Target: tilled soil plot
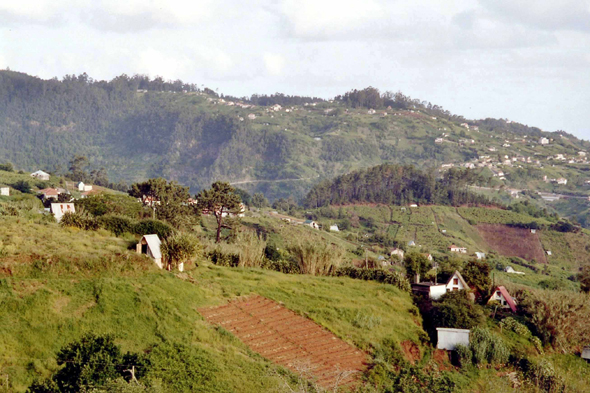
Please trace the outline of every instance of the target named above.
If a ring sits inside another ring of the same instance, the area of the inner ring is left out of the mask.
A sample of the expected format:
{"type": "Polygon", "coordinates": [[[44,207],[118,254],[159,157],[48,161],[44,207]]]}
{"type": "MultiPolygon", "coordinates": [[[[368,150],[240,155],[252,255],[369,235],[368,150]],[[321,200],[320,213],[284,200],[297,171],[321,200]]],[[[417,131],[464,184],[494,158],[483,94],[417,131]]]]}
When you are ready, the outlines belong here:
{"type": "Polygon", "coordinates": [[[367,369],[367,354],[348,344],[310,320],[297,314],[277,303],[261,296],[256,295],[234,301],[222,306],[200,309],[199,311],[210,323],[219,325],[231,332],[245,343],[254,351],[274,362],[286,367],[301,375],[308,375],[320,386],[331,389],[337,386],[347,386],[354,383],[356,375],[367,369]]]}
{"type": "Polygon", "coordinates": [[[506,225],[492,224],[479,224],[476,228],[485,241],[496,251],[503,256],[515,256],[530,261],[534,259],[538,262],[543,263],[547,262],[544,250],[537,233],[533,233],[528,229],[510,227],[506,225]]]}

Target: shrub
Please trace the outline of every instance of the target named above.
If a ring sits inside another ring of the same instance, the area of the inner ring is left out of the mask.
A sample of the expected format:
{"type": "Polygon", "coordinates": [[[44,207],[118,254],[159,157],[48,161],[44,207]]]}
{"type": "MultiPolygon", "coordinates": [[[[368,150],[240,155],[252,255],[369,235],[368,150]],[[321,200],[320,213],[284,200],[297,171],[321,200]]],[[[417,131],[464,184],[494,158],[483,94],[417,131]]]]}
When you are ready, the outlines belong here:
{"type": "Polygon", "coordinates": [[[73,227],[85,230],[97,230],[99,227],[99,223],[95,218],[82,213],[73,213],[67,212],[61,217],[60,225],[66,227],[73,227]]]}
{"type": "Polygon", "coordinates": [[[341,264],[342,250],[338,248],[325,244],[314,242],[308,240],[289,247],[288,249],[293,255],[299,266],[301,273],[315,275],[328,275],[333,273],[341,264]]]}
{"type": "Polygon", "coordinates": [[[470,338],[470,342],[469,347],[473,354],[473,362],[476,364],[483,364],[487,363],[494,364],[503,364],[507,363],[510,355],[510,351],[501,338],[492,334],[488,329],[482,328],[475,328],[471,331],[470,338]]]}
{"type": "Polygon", "coordinates": [[[239,264],[239,254],[235,253],[225,253],[218,247],[206,254],[210,261],[216,265],[228,267],[237,267],[239,264]]]}
{"type": "Polygon", "coordinates": [[[148,219],[146,220],[142,220],[136,223],[133,228],[133,232],[141,236],[149,234],[157,234],[161,239],[165,239],[174,234],[174,230],[171,226],[166,223],[159,220],[148,219]]]}
{"type": "Polygon", "coordinates": [[[520,365],[525,381],[537,388],[549,393],[552,392],[562,392],[565,388],[565,380],[556,372],[552,363],[546,359],[532,360],[525,358],[520,361],[520,365]]]}
{"type": "Polygon", "coordinates": [[[162,255],[167,264],[168,270],[173,266],[176,267],[178,264],[186,262],[193,258],[197,253],[200,248],[196,239],[189,235],[183,234],[180,234],[169,237],[161,243],[161,249],[162,255]]]}
{"type": "Polygon", "coordinates": [[[371,329],[381,324],[382,320],[381,316],[368,315],[359,311],[358,311],[355,317],[352,322],[353,326],[364,329],[371,329]]]}
{"type": "Polygon", "coordinates": [[[433,309],[431,315],[434,323],[433,327],[442,327],[453,328],[470,329],[482,324],[485,319],[482,307],[474,303],[469,299],[467,291],[463,290],[459,291],[446,292],[439,300],[433,303],[433,309]]]}
{"type": "Polygon", "coordinates": [[[243,267],[262,267],[265,256],[266,242],[253,232],[248,231],[241,234],[239,253],[239,262],[238,266],[243,267]]]}
{"type": "Polygon", "coordinates": [[[473,353],[470,347],[460,344],[459,343],[456,347],[456,352],[459,364],[462,367],[467,367],[473,365],[473,353]]]}
{"type": "Polygon", "coordinates": [[[31,187],[30,183],[24,180],[20,180],[15,183],[11,185],[14,189],[19,191],[23,193],[30,193],[31,191],[31,187]]]}
{"type": "Polygon", "coordinates": [[[124,233],[134,233],[134,228],[135,222],[129,218],[125,216],[115,215],[105,215],[97,218],[97,219],[101,227],[112,232],[118,237],[124,233]]]}
{"type": "Polygon", "coordinates": [[[334,276],[345,276],[356,279],[370,280],[393,285],[402,291],[409,292],[411,291],[411,286],[408,280],[403,275],[398,272],[387,271],[379,269],[364,269],[353,267],[341,267],[334,272],[334,276]]]}
{"type": "Polygon", "coordinates": [[[507,317],[502,320],[499,325],[502,329],[506,329],[514,332],[526,338],[532,337],[532,334],[528,328],[523,324],[518,321],[512,317],[507,317]]]}

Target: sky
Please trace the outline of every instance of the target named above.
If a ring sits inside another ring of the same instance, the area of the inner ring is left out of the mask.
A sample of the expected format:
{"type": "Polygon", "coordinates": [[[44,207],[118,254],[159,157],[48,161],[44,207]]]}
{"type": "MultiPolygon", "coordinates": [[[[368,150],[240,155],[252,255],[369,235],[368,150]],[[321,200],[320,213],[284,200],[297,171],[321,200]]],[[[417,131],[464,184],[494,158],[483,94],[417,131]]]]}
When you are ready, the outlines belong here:
{"type": "Polygon", "coordinates": [[[109,79],[121,74],[146,74],[203,85],[233,96],[280,92],[291,95],[307,95],[329,98],[355,88],[375,87],[383,91],[401,91],[406,95],[428,101],[470,119],[491,117],[508,119],[549,131],[564,130],[584,139],[590,140],[590,0],[411,0],[253,0],[249,1],[223,0],[0,0],[0,66],[45,78],[85,72],[95,79],[109,79]]]}

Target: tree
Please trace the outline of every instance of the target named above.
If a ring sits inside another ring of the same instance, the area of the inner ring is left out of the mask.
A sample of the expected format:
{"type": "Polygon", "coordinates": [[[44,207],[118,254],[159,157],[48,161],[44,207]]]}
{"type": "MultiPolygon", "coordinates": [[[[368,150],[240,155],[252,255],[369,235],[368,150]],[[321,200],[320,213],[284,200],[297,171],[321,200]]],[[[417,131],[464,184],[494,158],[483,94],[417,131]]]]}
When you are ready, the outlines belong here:
{"type": "Polygon", "coordinates": [[[247,191],[240,188],[235,188],[235,189],[234,193],[240,197],[242,202],[244,205],[249,206],[252,204],[252,197],[247,191]]]}
{"type": "Polygon", "coordinates": [[[582,292],[586,293],[590,293],[590,263],[587,263],[582,267],[580,272],[578,275],[578,281],[580,282],[581,290],[582,292]]]}
{"type": "Polygon", "coordinates": [[[482,299],[486,298],[489,294],[492,284],[490,276],[491,267],[488,263],[472,260],[466,264],[461,273],[463,277],[470,285],[474,287],[481,297],[482,299]]]}
{"type": "Polygon", "coordinates": [[[88,173],[86,172],[86,168],[89,164],[88,157],[84,156],[75,155],[72,159],[69,164],[69,172],[68,177],[75,181],[86,181],[88,178],[88,173]]]}
{"type": "Polygon", "coordinates": [[[413,252],[413,253],[407,253],[404,259],[404,264],[406,271],[407,278],[411,278],[417,275],[424,276],[431,268],[431,264],[427,257],[422,254],[413,252]]]}
{"type": "Polygon", "coordinates": [[[270,206],[270,204],[266,197],[261,193],[255,193],[252,198],[252,204],[253,206],[258,208],[262,208],[270,206]]]}
{"type": "Polygon", "coordinates": [[[455,328],[468,329],[480,325],[484,322],[485,318],[482,307],[474,303],[469,299],[468,292],[464,290],[448,292],[442,296],[438,301],[433,303],[432,318],[436,327],[455,328]]]}
{"type": "Polygon", "coordinates": [[[167,264],[167,270],[171,270],[172,267],[176,267],[181,263],[188,261],[194,257],[199,248],[197,241],[192,236],[184,234],[179,234],[166,239],[161,245],[161,252],[167,264]]]}
{"type": "Polygon", "coordinates": [[[167,221],[174,224],[181,215],[188,215],[192,213],[190,206],[187,203],[190,197],[189,191],[188,187],[184,187],[173,181],[168,182],[162,178],[154,178],[142,183],[135,183],[128,192],[130,196],[141,199],[146,206],[150,206],[153,210],[155,218],[167,221]]]}
{"type": "Polygon", "coordinates": [[[1,164],[0,165],[0,170],[9,172],[13,172],[14,171],[14,167],[13,167],[12,163],[8,162],[7,163],[1,164]]]}
{"type": "Polygon", "coordinates": [[[235,190],[228,182],[213,182],[211,189],[202,191],[196,195],[197,203],[197,207],[202,213],[207,212],[216,216],[217,224],[216,242],[220,243],[221,231],[224,217],[228,214],[239,214],[241,207],[240,205],[241,201],[239,195],[235,194],[235,190]]]}
{"type": "Polygon", "coordinates": [[[14,189],[19,191],[23,193],[30,193],[31,191],[31,186],[28,181],[22,180],[20,180],[15,183],[11,185],[14,189]]]}

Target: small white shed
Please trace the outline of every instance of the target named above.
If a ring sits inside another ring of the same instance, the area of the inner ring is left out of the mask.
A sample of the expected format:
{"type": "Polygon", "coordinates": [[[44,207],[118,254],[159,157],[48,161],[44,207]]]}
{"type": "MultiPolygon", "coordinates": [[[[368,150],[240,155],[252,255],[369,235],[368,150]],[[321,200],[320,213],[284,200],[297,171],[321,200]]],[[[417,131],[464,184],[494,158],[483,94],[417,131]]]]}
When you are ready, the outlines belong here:
{"type": "Polygon", "coordinates": [[[9,187],[0,187],[0,196],[8,196],[10,195],[10,191],[9,187]]]}
{"type": "Polygon", "coordinates": [[[581,355],[582,359],[586,359],[585,360],[590,362],[590,347],[585,347],[582,352],[581,355]]]}
{"type": "Polygon", "coordinates": [[[157,234],[151,234],[149,235],[144,235],[136,247],[136,252],[139,254],[145,254],[152,258],[161,270],[163,267],[162,258],[160,246],[161,246],[161,242],[157,234]]]}
{"type": "Polygon", "coordinates": [[[330,226],[330,231],[339,232],[339,229],[337,225],[335,224],[330,226]]]}
{"type": "Polygon", "coordinates": [[[455,350],[458,344],[468,346],[470,337],[470,330],[468,329],[441,328],[436,328],[437,332],[438,339],[437,344],[437,349],[451,350],[455,350]]]}

